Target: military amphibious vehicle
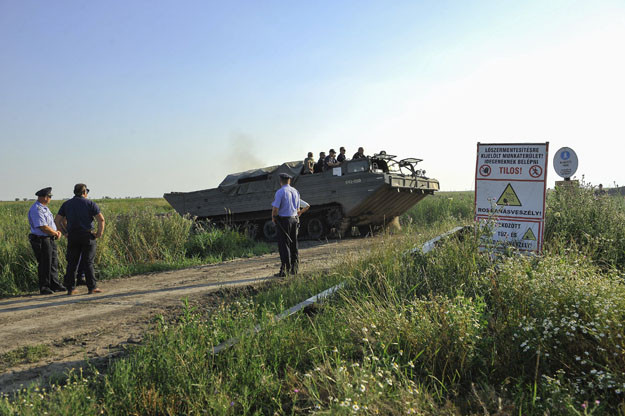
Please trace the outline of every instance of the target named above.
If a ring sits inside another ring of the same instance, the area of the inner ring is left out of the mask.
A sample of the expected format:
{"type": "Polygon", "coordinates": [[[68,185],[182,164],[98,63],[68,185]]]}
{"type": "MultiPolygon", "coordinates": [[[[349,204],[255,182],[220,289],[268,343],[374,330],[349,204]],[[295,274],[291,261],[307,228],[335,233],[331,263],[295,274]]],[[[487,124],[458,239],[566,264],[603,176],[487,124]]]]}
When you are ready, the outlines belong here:
{"type": "Polygon", "coordinates": [[[303,162],[288,162],[281,165],[247,171],[228,175],[217,188],[188,192],[174,192],[163,194],[165,198],[178,213],[216,222],[225,222],[243,227],[250,236],[275,239],[276,231],[271,219],[271,205],[276,190],[280,187],[279,174],[286,173],[293,177],[291,184],[299,190],[302,199],[311,205],[309,211],[301,217],[300,234],[315,239],[334,233],[344,235],[356,230],[363,234],[389,223],[425,197],[439,190],[439,181],[424,176],[425,171],[416,168],[421,159],[412,158],[397,160],[395,156],[381,152],[370,157],[345,161],[338,167],[330,168],[321,173],[302,174],[303,162]]]}

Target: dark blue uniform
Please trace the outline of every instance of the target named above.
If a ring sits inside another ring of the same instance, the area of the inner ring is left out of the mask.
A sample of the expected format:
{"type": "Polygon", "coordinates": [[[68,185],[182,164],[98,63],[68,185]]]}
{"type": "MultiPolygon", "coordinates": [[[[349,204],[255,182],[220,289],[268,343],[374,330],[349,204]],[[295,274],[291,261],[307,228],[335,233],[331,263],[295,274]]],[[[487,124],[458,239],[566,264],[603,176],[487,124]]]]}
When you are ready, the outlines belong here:
{"type": "Polygon", "coordinates": [[[65,285],[68,291],[72,291],[76,285],[76,272],[80,261],[84,263],[86,282],[88,289],[92,290],[96,288],[97,282],[95,277],[94,262],[96,247],[96,240],[95,236],[92,232],[93,228],[93,220],[96,215],[100,214],[100,209],[96,203],[88,199],[81,196],[75,196],[63,204],[59,210],[58,215],[65,217],[67,221],[68,244],[67,249],[67,272],[65,276],[65,285]]]}
{"type": "MultiPolygon", "coordinates": [[[[39,227],[43,226],[47,226],[56,232],[56,226],[54,222],[52,214],[48,207],[40,202],[35,202],[30,208],[28,216],[30,227],[30,231],[29,240],[35,254],[38,264],[38,276],[40,293],[45,294],[49,294],[55,291],[65,290],[58,280],[58,254],[55,240],[56,236],[51,236],[42,231],[39,227]]],[[[50,188],[45,188],[44,191],[50,188]]]]}
{"type": "Polygon", "coordinates": [[[277,235],[278,245],[281,261],[281,267],[278,276],[283,276],[287,273],[297,274],[299,262],[298,251],[298,243],[297,239],[299,223],[298,215],[297,215],[300,205],[300,197],[299,192],[288,184],[286,184],[276,191],[272,207],[278,209],[277,226],[277,235]]]}

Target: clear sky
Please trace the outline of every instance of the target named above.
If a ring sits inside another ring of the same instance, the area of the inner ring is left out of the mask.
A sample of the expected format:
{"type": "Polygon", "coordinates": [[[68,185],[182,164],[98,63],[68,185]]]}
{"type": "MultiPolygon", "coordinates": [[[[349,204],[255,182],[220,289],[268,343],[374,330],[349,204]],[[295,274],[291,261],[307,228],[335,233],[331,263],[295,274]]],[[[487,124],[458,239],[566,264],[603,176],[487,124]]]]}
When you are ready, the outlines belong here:
{"type": "MultiPolygon", "coordinates": [[[[400,157],[420,157],[428,175],[440,180],[442,190],[469,190],[474,188],[476,143],[550,142],[550,160],[557,149],[566,145],[576,151],[580,162],[576,176],[597,185],[625,184],[625,1],[606,1],[199,1],[65,1],[0,0],[0,200],[29,197],[42,187],[53,186],[55,197],[69,197],[76,182],[86,182],[93,197],[158,196],[171,191],[188,191],[215,187],[228,173],[303,159],[308,151],[316,153],[344,145],[350,156],[362,145],[369,154],[383,149],[400,157]]],[[[550,165],[548,187],[559,179],[550,165]]]]}

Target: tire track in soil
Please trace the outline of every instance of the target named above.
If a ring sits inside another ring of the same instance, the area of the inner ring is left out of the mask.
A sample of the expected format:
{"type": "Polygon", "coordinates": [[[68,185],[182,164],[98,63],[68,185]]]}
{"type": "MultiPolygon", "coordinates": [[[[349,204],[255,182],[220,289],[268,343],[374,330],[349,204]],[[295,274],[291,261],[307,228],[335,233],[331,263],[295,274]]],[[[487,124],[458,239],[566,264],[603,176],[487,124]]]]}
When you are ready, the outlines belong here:
{"type": "MultiPolygon", "coordinates": [[[[152,328],[155,316],[162,315],[168,320],[177,317],[182,309],[182,298],[188,298],[190,305],[206,305],[219,304],[223,298],[245,290],[254,293],[257,287],[268,282],[279,282],[285,279],[273,277],[280,264],[278,253],[173,271],[155,273],[99,282],[104,292],[98,295],[87,295],[85,286],[79,287],[79,295],[69,297],[64,292],[46,296],[35,295],[0,299],[0,354],[24,347],[44,344],[49,346],[50,353],[38,362],[18,365],[0,369],[0,392],[11,392],[36,380],[61,375],[69,369],[86,366],[86,359],[95,366],[105,366],[109,359],[123,353],[125,345],[140,343],[144,333],[152,328]]],[[[300,273],[328,270],[347,259],[360,257],[382,242],[382,237],[373,237],[318,242],[304,241],[300,243],[300,273]]]]}

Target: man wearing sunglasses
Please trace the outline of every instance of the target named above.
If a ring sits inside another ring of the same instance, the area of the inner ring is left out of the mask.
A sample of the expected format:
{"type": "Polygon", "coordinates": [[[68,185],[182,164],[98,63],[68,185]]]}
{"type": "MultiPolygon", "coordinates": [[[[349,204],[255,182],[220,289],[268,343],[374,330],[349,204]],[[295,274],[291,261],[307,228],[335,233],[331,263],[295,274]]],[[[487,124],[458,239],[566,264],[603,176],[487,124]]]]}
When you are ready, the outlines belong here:
{"type": "Polygon", "coordinates": [[[56,291],[63,291],[67,289],[58,281],[58,253],[55,240],[59,239],[61,234],[57,229],[51,212],[48,205],[52,197],[52,188],[48,187],[40,190],[34,194],[39,198],[31,207],[28,214],[30,229],[29,239],[38,263],[38,270],[39,288],[41,294],[52,294],[56,291]]]}
{"type": "Polygon", "coordinates": [[[105,220],[97,204],[87,198],[89,190],[84,183],[75,184],[73,198],[63,203],[55,219],[56,225],[68,239],[67,254],[67,272],[65,276],[65,284],[68,295],[77,295],[76,284],[76,273],[80,259],[85,262],[85,276],[89,294],[102,292],[97,286],[94,268],[94,261],[96,250],[96,240],[102,236],[104,230],[105,220]],[[94,218],[98,223],[98,230],[93,233],[93,222],[94,218]]]}

